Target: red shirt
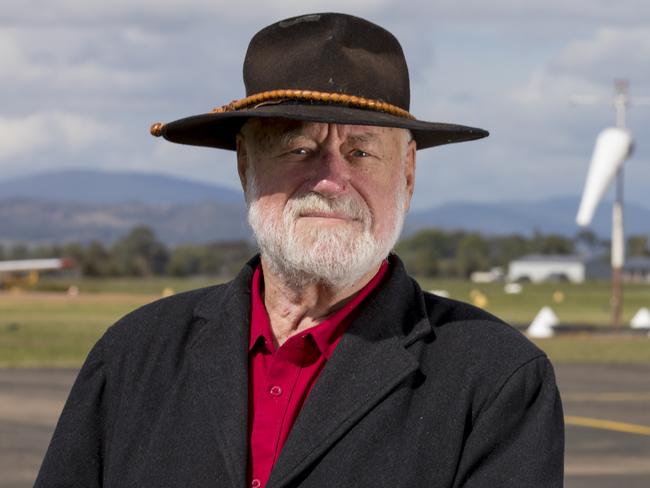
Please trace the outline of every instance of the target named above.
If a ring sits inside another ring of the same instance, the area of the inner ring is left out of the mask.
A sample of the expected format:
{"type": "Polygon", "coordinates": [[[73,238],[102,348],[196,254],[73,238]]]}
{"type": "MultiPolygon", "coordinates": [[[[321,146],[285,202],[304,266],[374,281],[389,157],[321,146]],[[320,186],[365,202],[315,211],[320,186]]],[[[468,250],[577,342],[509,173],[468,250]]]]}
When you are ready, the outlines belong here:
{"type": "Polygon", "coordinates": [[[252,488],[265,487],[275,463],[297,416],[318,376],[333,352],[352,319],[352,312],[379,283],[388,269],[388,263],[384,261],[375,276],[345,305],[319,324],[291,337],[276,350],[269,318],[260,291],[262,280],[261,265],[257,268],[253,276],[252,287],[251,329],[249,349],[249,441],[248,479],[252,488]]]}

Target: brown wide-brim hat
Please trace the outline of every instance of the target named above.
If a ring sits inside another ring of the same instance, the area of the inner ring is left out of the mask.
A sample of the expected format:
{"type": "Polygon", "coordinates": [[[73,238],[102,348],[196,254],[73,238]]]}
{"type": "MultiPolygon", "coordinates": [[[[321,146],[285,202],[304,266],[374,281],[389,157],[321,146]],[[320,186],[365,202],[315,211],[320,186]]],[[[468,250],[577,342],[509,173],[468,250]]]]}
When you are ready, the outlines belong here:
{"type": "Polygon", "coordinates": [[[417,120],[409,111],[410,91],[408,70],[401,46],[393,35],[381,27],[358,17],[336,13],[323,13],[295,17],[272,24],[256,34],[249,44],[243,68],[246,97],[203,114],[187,117],[166,124],[158,123],[151,126],[151,133],[177,143],[234,150],[236,136],[244,122],[251,117],[277,117],[304,121],[403,128],[411,131],[419,149],[486,137],[489,133],[482,129],[460,125],[417,120]]]}

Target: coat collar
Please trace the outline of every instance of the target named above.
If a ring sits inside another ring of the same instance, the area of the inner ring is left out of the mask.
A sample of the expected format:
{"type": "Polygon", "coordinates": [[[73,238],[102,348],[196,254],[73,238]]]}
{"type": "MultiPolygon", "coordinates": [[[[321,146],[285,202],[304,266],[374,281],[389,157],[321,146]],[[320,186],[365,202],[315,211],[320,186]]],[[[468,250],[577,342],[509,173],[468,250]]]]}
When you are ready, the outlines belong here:
{"type": "MultiPolygon", "coordinates": [[[[366,300],[325,367],[301,411],[267,483],[269,488],[279,488],[289,483],[321,455],[370,410],[380,403],[406,378],[418,369],[418,359],[407,349],[419,340],[433,333],[420,288],[407,274],[399,258],[393,255],[390,259],[391,267],[385,280],[366,300]]],[[[248,404],[247,355],[252,275],[259,261],[258,256],[247,264],[235,279],[222,289],[211,292],[196,306],[195,315],[206,324],[193,345],[192,362],[196,375],[197,391],[210,415],[220,449],[225,457],[234,486],[244,486],[247,457],[247,408],[248,404]]]]}
{"type": "Polygon", "coordinates": [[[194,310],[195,319],[203,322],[202,330],[196,337],[191,347],[190,366],[192,370],[191,380],[195,383],[193,390],[206,413],[206,428],[213,430],[216,447],[225,461],[224,468],[228,473],[232,487],[246,486],[247,445],[248,367],[248,348],[251,296],[251,279],[257,260],[248,262],[233,281],[216,287],[205,295],[194,310]]]}

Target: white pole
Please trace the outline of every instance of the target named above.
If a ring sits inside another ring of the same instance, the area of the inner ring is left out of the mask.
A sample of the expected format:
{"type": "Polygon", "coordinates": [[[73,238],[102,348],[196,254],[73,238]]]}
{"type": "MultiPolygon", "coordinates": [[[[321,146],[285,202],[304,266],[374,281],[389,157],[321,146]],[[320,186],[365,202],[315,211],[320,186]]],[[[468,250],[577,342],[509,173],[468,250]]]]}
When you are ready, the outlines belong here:
{"type": "MultiPolygon", "coordinates": [[[[622,271],[625,260],[625,244],[623,222],[623,167],[621,166],[616,175],[616,194],[612,214],[612,230],[611,253],[612,279],[612,322],[615,327],[620,326],[622,314],[622,271]]],[[[626,114],[630,98],[628,94],[628,80],[617,80],[616,85],[616,94],[613,101],[616,112],[616,123],[617,127],[625,129],[626,125],[626,114]]],[[[591,96],[579,95],[571,98],[572,103],[583,104],[592,104],[600,102],[600,98],[591,96]]],[[[631,100],[634,105],[650,106],[650,97],[640,97],[636,96],[631,100]]]]}
{"type": "MultiPolygon", "coordinates": [[[[623,303],[623,292],[622,275],[625,259],[625,242],[623,212],[623,189],[624,179],[623,166],[621,166],[617,172],[616,181],[616,193],[612,211],[612,230],[611,253],[612,281],[612,325],[616,328],[620,327],[622,323],[623,303]]],[[[626,126],[626,110],[628,102],[628,82],[620,79],[616,84],[617,93],[614,100],[614,104],[616,109],[616,119],[617,127],[624,129],[626,126]]]]}

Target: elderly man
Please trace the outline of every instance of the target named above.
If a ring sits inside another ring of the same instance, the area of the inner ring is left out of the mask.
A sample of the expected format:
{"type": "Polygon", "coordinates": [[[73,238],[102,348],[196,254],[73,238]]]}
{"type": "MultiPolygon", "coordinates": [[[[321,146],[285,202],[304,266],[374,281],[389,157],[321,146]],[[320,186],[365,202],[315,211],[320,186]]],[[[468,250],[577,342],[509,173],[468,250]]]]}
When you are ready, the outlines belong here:
{"type": "Polygon", "coordinates": [[[317,14],[288,19],[265,28],[252,39],[243,68],[247,96],[209,113],[151,127],[154,134],[175,142],[236,150],[238,169],[260,251],[232,282],[163,299],[133,312],[109,329],[91,352],[70,395],[37,480],[37,486],[302,487],[557,487],[562,485],[563,445],[562,411],[552,369],[544,353],[503,322],[474,307],[423,292],[391,251],[398,237],[413,193],[416,149],[485,137],[486,131],[463,126],[419,121],[410,114],[408,73],[399,43],[389,32],[362,19],[340,14],[317,14]]]}

